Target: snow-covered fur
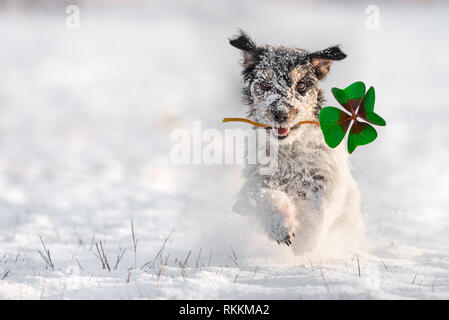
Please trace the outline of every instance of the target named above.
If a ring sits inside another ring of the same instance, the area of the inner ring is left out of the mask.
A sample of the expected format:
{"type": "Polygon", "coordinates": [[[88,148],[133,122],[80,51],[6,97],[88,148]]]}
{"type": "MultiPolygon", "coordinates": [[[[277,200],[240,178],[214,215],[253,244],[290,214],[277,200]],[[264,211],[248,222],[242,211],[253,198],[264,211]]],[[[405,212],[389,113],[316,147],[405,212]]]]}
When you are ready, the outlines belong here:
{"type": "Polygon", "coordinates": [[[233,208],[236,212],[243,214],[255,213],[266,233],[271,239],[291,245],[296,253],[306,253],[321,246],[338,232],[356,240],[363,232],[364,227],[360,211],[360,194],[356,183],[351,174],[347,153],[342,146],[332,149],[326,145],[320,128],[312,124],[295,125],[300,121],[318,121],[318,115],[323,103],[323,94],[317,83],[327,75],[332,61],[344,59],[346,55],[336,46],[320,51],[310,53],[304,49],[264,46],[256,45],[244,32],[229,42],[243,52],[244,98],[249,107],[248,118],[256,122],[270,125],[271,134],[279,140],[278,153],[278,168],[272,175],[260,175],[260,165],[247,165],[244,171],[246,181],[233,208]]]}

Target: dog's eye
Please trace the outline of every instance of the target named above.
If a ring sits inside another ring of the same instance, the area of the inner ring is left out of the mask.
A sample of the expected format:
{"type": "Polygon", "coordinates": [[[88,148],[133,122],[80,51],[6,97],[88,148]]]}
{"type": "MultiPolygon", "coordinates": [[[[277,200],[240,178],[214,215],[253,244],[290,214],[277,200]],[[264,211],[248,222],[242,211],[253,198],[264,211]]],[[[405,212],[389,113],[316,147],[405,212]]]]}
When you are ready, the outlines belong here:
{"type": "Polygon", "coordinates": [[[260,88],[264,91],[268,91],[271,89],[271,85],[268,82],[264,81],[260,83],[260,88]]]}
{"type": "Polygon", "coordinates": [[[303,93],[305,91],[306,87],[306,83],[303,81],[299,81],[296,86],[296,90],[300,93],[303,93]]]}

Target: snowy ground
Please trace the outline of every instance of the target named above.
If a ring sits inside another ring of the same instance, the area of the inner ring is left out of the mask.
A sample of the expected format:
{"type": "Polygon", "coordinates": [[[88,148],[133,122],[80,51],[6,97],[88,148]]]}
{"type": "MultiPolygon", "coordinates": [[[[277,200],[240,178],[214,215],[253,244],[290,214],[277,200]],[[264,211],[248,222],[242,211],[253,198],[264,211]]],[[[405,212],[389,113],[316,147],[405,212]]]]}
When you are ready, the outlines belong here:
{"type": "Polygon", "coordinates": [[[336,4],[293,1],[205,2],[194,1],[164,2],[137,1],[125,6],[81,5],[81,30],[67,31],[63,7],[24,11],[0,7],[0,236],[0,299],[140,299],[238,299],[242,298],[305,299],[368,299],[449,298],[449,129],[449,111],[446,92],[449,78],[448,5],[443,2],[380,2],[380,30],[368,30],[365,25],[367,2],[336,4]],[[359,79],[377,88],[376,108],[388,123],[375,143],[357,150],[351,158],[363,197],[364,214],[369,228],[370,249],[363,252],[349,252],[327,256],[297,257],[267,239],[250,220],[230,211],[233,199],[241,184],[240,166],[172,165],[168,158],[170,132],[176,128],[191,128],[193,120],[202,120],[205,127],[224,129],[220,121],[224,116],[244,116],[239,95],[239,53],[226,42],[239,26],[263,42],[319,49],[339,42],[349,55],[346,60],[336,63],[324,87],[343,86],[359,79]],[[103,268],[96,249],[102,243],[111,271],[103,268]],[[48,266],[37,250],[45,254],[39,235],[50,252],[54,270],[48,266]],[[131,221],[134,225],[137,249],[134,254],[131,221]],[[116,267],[117,257],[124,255],[116,267]]]}

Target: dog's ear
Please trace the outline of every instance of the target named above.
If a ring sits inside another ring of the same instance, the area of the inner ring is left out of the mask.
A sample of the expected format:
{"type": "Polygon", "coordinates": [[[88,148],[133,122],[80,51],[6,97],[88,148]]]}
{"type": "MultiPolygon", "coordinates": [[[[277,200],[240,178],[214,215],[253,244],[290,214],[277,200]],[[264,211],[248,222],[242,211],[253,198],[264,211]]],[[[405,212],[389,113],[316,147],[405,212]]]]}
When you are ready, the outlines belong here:
{"type": "Polygon", "coordinates": [[[253,41],[244,31],[240,30],[240,34],[232,39],[229,39],[229,43],[233,46],[241,50],[243,55],[243,64],[244,72],[249,73],[255,66],[259,61],[260,54],[263,49],[258,46],[253,41]]]}
{"type": "Polygon", "coordinates": [[[339,46],[334,46],[318,51],[309,54],[310,61],[314,68],[315,73],[320,80],[326,77],[330,69],[331,64],[335,60],[340,60],[345,59],[347,55],[340,50],[339,46]]]}

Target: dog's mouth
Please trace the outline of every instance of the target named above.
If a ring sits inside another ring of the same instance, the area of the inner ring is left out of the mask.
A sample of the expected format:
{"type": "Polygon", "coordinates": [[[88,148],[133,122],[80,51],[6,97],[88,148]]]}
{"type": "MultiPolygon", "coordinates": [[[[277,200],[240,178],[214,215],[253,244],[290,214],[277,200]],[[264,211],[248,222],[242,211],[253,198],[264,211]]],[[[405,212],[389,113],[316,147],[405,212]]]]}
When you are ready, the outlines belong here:
{"type": "Polygon", "coordinates": [[[284,128],[286,127],[273,127],[272,129],[275,136],[279,139],[283,139],[287,137],[290,132],[291,127],[284,128]]]}

